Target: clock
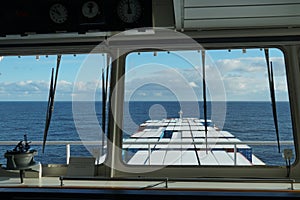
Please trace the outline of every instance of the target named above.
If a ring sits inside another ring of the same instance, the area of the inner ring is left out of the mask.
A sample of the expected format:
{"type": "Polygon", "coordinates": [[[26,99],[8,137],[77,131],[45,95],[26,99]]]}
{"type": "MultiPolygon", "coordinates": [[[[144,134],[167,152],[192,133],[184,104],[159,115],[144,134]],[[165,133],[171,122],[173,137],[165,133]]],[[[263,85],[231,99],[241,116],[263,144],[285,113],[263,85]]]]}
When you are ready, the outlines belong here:
{"type": "Polygon", "coordinates": [[[88,1],[84,3],[82,7],[82,13],[84,17],[89,18],[93,18],[97,16],[99,13],[100,15],[100,10],[98,4],[94,1],[88,1]]]}
{"type": "Polygon", "coordinates": [[[139,0],[120,0],[117,6],[117,13],[119,18],[122,22],[127,23],[129,24],[138,22],[142,15],[142,8],[141,4],[139,0]]]}
{"type": "Polygon", "coordinates": [[[58,24],[62,24],[68,20],[68,11],[66,7],[63,4],[57,3],[55,4],[54,4],[50,7],[49,12],[50,19],[55,23],[58,24]]]}

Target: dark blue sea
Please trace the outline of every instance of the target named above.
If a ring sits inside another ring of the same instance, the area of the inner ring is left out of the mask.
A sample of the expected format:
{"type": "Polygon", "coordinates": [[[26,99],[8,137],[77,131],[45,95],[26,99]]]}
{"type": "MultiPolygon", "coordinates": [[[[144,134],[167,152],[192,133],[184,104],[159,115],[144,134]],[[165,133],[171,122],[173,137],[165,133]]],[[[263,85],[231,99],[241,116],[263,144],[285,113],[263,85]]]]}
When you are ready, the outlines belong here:
{"type": "MultiPolygon", "coordinates": [[[[223,130],[228,131],[243,141],[276,141],[276,137],[272,112],[272,108],[270,102],[226,102],[225,122],[223,123],[222,117],[218,117],[218,102],[216,102],[213,117],[210,109],[212,105],[208,102],[208,117],[213,118],[214,122],[218,127],[223,125],[223,130]]],[[[29,141],[42,141],[44,132],[47,104],[47,102],[0,102],[0,127],[1,141],[18,141],[22,140],[25,133],[29,141]]],[[[178,111],[183,110],[183,117],[199,117],[203,118],[203,106],[202,102],[185,102],[181,103],[177,102],[129,102],[124,105],[125,109],[124,118],[124,138],[128,137],[137,130],[139,124],[149,119],[157,119],[173,117],[178,117],[178,111]]],[[[55,102],[54,110],[47,138],[48,141],[79,141],[81,138],[76,128],[73,117],[72,106],[72,102],[60,102],[55,102]]],[[[43,154],[40,145],[32,145],[32,148],[37,149],[38,155],[34,159],[44,164],[51,163],[61,164],[66,163],[66,149],[65,145],[47,145],[43,154]]],[[[293,134],[289,106],[289,102],[277,102],[277,110],[280,138],[281,141],[293,141],[293,134]]],[[[250,145],[254,154],[263,161],[269,165],[285,165],[285,161],[282,157],[282,153],[278,152],[277,145],[253,146],[250,145]]],[[[102,125],[102,104],[99,102],[82,102],[82,119],[85,119],[87,128],[94,125],[97,126],[102,125]],[[88,125],[91,116],[86,113],[84,108],[85,104],[94,104],[97,124],[88,125]]],[[[87,156],[91,154],[84,146],[76,145],[71,145],[71,156],[87,156]]],[[[0,148],[0,158],[1,164],[7,164],[3,154],[8,150],[12,150],[16,145],[2,145],[0,148]]],[[[281,149],[290,148],[294,149],[293,145],[281,145],[281,149]]],[[[220,107],[220,113],[222,108],[220,107]]]]}

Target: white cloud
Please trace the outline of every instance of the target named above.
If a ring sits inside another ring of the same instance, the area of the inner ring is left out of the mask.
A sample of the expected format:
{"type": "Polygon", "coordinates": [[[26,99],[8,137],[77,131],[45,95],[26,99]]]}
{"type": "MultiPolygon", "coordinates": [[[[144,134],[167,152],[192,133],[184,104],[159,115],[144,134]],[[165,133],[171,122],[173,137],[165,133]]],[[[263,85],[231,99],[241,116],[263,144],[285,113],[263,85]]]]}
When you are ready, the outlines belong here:
{"type": "Polygon", "coordinates": [[[143,92],[141,92],[139,93],[137,94],[144,97],[147,96],[147,93],[143,92]]]}
{"type": "Polygon", "coordinates": [[[283,92],[284,92],[288,91],[287,84],[286,85],[286,80],[280,80],[276,82],[275,83],[275,87],[276,91],[283,92]]]}
{"type": "MultiPolygon", "coordinates": [[[[254,75],[260,74],[267,73],[267,65],[264,57],[249,57],[245,58],[225,59],[218,60],[214,63],[220,71],[223,76],[228,76],[240,74],[244,74],[246,73],[250,75],[254,75]]],[[[278,76],[282,76],[286,74],[285,73],[284,61],[283,57],[271,57],[270,60],[273,63],[274,75],[278,76]]]]}
{"type": "MultiPolygon", "coordinates": [[[[265,59],[262,55],[261,57],[251,57],[228,59],[221,59],[214,62],[216,63],[208,62],[206,65],[206,80],[207,90],[210,96],[213,100],[235,100],[269,100],[269,88],[267,76],[267,67],[265,59]]],[[[128,93],[132,93],[134,89],[139,86],[139,92],[142,93],[147,94],[147,98],[158,98],[157,94],[160,94],[160,97],[174,96],[184,96],[187,91],[194,90],[199,100],[202,100],[202,90],[198,90],[202,87],[202,66],[195,66],[188,69],[187,68],[167,69],[163,68],[152,73],[140,73],[136,71],[131,76],[125,84],[126,90],[128,93]],[[173,92],[169,88],[177,88],[176,94],[170,94],[173,92]],[[143,86],[148,83],[152,83],[153,85],[143,86]],[[154,84],[158,82],[158,86],[154,84]],[[163,82],[163,86],[159,84],[163,82]]],[[[270,59],[273,63],[275,85],[276,91],[286,93],[287,89],[285,77],[285,69],[283,57],[271,57],[270,59]]],[[[187,95],[185,100],[190,99],[187,95]]]]}
{"type": "Polygon", "coordinates": [[[62,80],[57,83],[60,85],[71,86],[74,84],[72,82],[64,81],[66,80],[62,80]]]}
{"type": "Polygon", "coordinates": [[[100,81],[91,81],[87,82],[81,81],[80,82],[76,82],[74,85],[74,92],[86,92],[95,91],[97,89],[101,88],[101,86],[100,81]]]}
{"type": "Polygon", "coordinates": [[[267,91],[268,87],[266,80],[262,80],[258,78],[248,77],[226,77],[225,79],[224,77],[224,82],[227,93],[230,94],[230,93],[243,95],[244,94],[251,93],[255,93],[260,92],[267,91]]]}
{"type": "Polygon", "coordinates": [[[190,82],[189,85],[194,88],[197,88],[199,86],[194,82],[190,82]]]}
{"type": "MultiPolygon", "coordinates": [[[[221,81],[224,84],[227,96],[229,100],[244,100],[250,96],[254,97],[261,100],[266,100],[269,96],[269,92],[267,76],[267,68],[265,60],[263,56],[259,57],[252,57],[228,59],[222,59],[218,60],[213,63],[207,61],[206,68],[206,79],[209,93],[217,95],[222,93],[223,88],[219,86],[221,81]]],[[[173,100],[174,96],[185,97],[181,100],[190,100],[190,91],[194,91],[199,100],[202,100],[202,68],[200,63],[196,66],[188,68],[169,68],[160,66],[156,67],[147,66],[147,71],[134,71],[126,80],[125,88],[127,93],[130,93],[138,97],[153,100],[158,99],[173,100]]],[[[16,95],[21,101],[23,96],[31,97],[31,99],[38,99],[47,100],[49,88],[49,81],[42,81],[25,80],[16,82],[0,82],[0,98],[4,96],[9,96],[13,99],[16,95]]],[[[88,81],[84,80],[75,83],[64,80],[59,80],[57,86],[56,99],[69,98],[70,101],[72,97],[90,98],[96,93],[101,94],[101,80],[96,80],[88,81]]],[[[276,88],[276,91],[286,93],[287,89],[285,77],[285,72],[284,61],[282,57],[270,57],[273,63],[276,88]]],[[[222,100],[222,94],[219,99],[222,100]]]]}
{"type": "Polygon", "coordinates": [[[0,82],[0,98],[3,100],[43,100],[47,98],[48,92],[48,83],[44,81],[35,81],[27,80],[29,81],[9,82],[0,82]]]}
{"type": "MultiPolygon", "coordinates": [[[[27,81],[9,82],[0,82],[0,97],[3,100],[9,98],[13,98],[10,100],[47,100],[49,91],[50,81],[39,80],[41,81],[25,80],[27,81]]],[[[79,82],[75,84],[71,82],[63,80],[59,80],[57,83],[55,97],[58,100],[71,100],[72,96],[80,95],[78,96],[84,96],[88,93],[94,94],[100,88],[99,81],[83,82],[79,82]],[[74,90],[73,92],[73,88],[75,88],[74,90]]]]}
{"type": "MultiPolygon", "coordinates": [[[[243,58],[227,59],[219,60],[215,63],[217,67],[220,71],[225,88],[228,101],[229,100],[269,100],[269,85],[267,77],[267,67],[266,62],[264,57],[246,57],[248,58],[243,58]]],[[[285,77],[285,70],[284,61],[282,57],[273,57],[269,59],[273,62],[274,76],[276,85],[275,90],[287,93],[287,85],[285,77]]],[[[283,100],[288,100],[286,99],[280,99],[283,100]]]]}
{"type": "Polygon", "coordinates": [[[254,73],[256,72],[261,73],[265,71],[267,69],[266,66],[264,58],[260,57],[253,57],[249,58],[243,58],[227,59],[217,60],[215,63],[218,68],[224,77],[225,76],[232,74],[249,73],[254,73]]]}
{"type": "Polygon", "coordinates": [[[184,75],[189,75],[188,73],[172,68],[167,68],[163,67],[145,75],[143,70],[139,71],[137,70],[132,73],[126,74],[131,77],[126,80],[125,87],[125,99],[128,100],[178,100],[178,99],[186,101],[192,98],[193,100],[197,95],[193,88],[199,87],[195,80],[191,81],[184,75]]]}
{"type": "Polygon", "coordinates": [[[153,94],[155,95],[153,96],[162,97],[163,95],[163,93],[161,92],[157,92],[153,94]]]}

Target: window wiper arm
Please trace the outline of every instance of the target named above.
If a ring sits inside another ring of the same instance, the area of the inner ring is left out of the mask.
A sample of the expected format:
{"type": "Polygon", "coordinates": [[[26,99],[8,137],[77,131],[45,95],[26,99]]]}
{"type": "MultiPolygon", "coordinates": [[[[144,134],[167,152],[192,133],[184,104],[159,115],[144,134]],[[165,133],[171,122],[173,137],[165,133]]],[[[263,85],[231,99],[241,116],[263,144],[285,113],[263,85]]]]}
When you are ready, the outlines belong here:
{"type": "Polygon", "coordinates": [[[276,106],[275,93],[274,80],[273,71],[273,67],[272,62],[269,61],[269,49],[264,49],[265,53],[266,63],[267,61],[268,74],[269,86],[271,99],[272,105],[272,109],[274,122],[276,134],[277,139],[278,151],[280,154],[280,142],[279,133],[278,124],[277,113],[276,106]]]}
{"type": "Polygon", "coordinates": [[[55,81],[54,78],[54,68],[52,68],[51,79],[49,91],[49,95],[47,109],[45,126],[43,138],[43,142],[42,151],[44,153],[47,137],[50,124],[52,115],[54,108],[54,99],[56,88],[58,73],[61,57],[61,55],[58,55],[57,58],[56,72],[55,77],[55,81]]]}
{"type": "Polygon", "coordinates": [[[206,51],[202,50],[202,72],[203,88],[203,104],[204,118],[205,134],[205,143],[206,155],[208,152],[208,129],[207,125],[208,127],[207,120],[207,107],[206,90],[206,80],[205,63],[205,52],[206,51]]]}

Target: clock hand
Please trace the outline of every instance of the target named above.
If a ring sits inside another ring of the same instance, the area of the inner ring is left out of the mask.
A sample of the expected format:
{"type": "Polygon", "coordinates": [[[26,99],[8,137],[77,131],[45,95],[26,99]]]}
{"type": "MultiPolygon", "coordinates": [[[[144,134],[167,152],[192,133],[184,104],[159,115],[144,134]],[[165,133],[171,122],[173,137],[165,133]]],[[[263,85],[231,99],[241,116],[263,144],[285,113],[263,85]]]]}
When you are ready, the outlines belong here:
{"type": "Polygon", "coordinates": [[[61,15],[59,11],[57,9],[55,9],[53,10],[51,11],[57,14],[60,15],[61,15]]]}

